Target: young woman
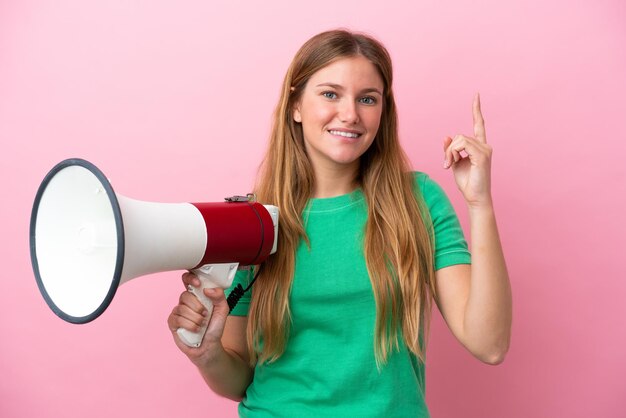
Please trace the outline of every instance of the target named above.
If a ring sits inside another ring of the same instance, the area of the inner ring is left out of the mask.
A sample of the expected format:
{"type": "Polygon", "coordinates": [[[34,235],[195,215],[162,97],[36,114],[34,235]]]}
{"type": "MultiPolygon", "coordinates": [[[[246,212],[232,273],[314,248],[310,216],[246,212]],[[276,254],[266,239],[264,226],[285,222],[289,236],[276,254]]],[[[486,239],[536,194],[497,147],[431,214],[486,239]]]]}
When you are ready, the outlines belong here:
{"type": "MultiPolygon", "coordinates": [[[[362,417],[429,416],[424,397],[424,364],[431,300],[435,301],[452,333],[476,358],[491,365],[502,362],[509,346],[512,316],[510,286],[497,230],[490,189],[491,147],[487,144],[478,95],[473,102],[474,137],[459,135],[444,140],[444,168],[451,168],[470,212],[472,260],[455,213],[443,190],[424,173],[410,171],[408,160],[399,145],[390,56],[378,41],[364,35],[339,30],[321,33],[306,42],[298,52],[286,74],[268,148],[255,191],[260,202],[280,207],[279,250],[265,262],[253,287],[230,314],[221,290],[205,290],[215,306],[201,347],[189,348],[178,339],[175,329],[183,327],[193,331],[207,318],[203,307],[191,293],[184,291],[167,321],[177,345],[199,369],[206,382],[217,394],[240,401],[239,415],[253,417],[362,417]]],[[[234,281],[246,285],[253,274],[240,271],[234,281]]],[[[194,274],[183,274],[183,284],[200,285],[194,274]]]]}

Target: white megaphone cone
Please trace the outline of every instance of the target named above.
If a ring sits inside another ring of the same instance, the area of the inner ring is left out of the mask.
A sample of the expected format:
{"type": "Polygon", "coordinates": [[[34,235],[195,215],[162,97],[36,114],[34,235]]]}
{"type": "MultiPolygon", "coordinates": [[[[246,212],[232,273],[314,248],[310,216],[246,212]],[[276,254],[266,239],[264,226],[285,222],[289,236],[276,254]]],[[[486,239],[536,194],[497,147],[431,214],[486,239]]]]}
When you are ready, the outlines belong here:
{"type": "MultiPolygon", "coordinates": [[[[56,165],[46,176],[37,193],[31,217],[30,232],[31,259],[38,286],[49,307],[61,318],[71,323],[86,323],[100,316],[111,302],[119,285],[134,278],[156,272],[176,270],[193,270],[203,283],[199,288],[189,288],[206,307],[210,316],[212,305],[202,292],[202,288],[219,287],[228,289],[238,267],[261,263],[270,254],[275,252],[278,227],[278,209],[274,206],[258,204],[246,198],[217,203],[159,203],[139,201],[115,194],[104,174],[91,163],[80,159],[68,159],[56,165]]],[[[187,345],[199,346],[207,326],[196,334],[179,328],[178,334],[187,345]]]]}

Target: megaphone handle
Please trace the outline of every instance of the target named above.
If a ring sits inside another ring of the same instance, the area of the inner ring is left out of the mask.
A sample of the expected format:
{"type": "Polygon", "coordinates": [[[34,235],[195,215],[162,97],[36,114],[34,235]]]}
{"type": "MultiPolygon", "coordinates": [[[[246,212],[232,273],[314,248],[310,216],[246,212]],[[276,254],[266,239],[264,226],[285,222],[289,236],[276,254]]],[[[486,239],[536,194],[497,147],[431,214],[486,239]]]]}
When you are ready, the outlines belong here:
{"type": "Polygon", "coordinates": [[[231,285],[239,263],[224,263],[222,264],[209,264],[191,271],[197,275],[201,283],[198,287],[188,285],[188,291],[195,295],[207,310],[207,316],[205,322],[198,332],[192,332],[183,328],[178,328],[177,333],[181,340],[187,345],[191,347],[199,347],[206,332],[207,327],[213,311],[213,304],[209,298],[204,294],[203,289],[220,287],[226,289],[231,285]]]}
{"type": "Polygon", "coordinates": [[[199,347],[206,332],[208,325],[208,320],[211,318],[213,307],[211,300],[207,298],[203,291],[204,288],[214,288],[218,286],[212,284],[204,285],[204,283],[199,287],[194,287],[190,285],[188,288],[189,292],[193,293],[200,301],[206,309],[208,313],[204,322],[197,333],[195,333],[183,328],[179,328],[177,331],[178,335],[185,344],[192,347],[199,347]]]}

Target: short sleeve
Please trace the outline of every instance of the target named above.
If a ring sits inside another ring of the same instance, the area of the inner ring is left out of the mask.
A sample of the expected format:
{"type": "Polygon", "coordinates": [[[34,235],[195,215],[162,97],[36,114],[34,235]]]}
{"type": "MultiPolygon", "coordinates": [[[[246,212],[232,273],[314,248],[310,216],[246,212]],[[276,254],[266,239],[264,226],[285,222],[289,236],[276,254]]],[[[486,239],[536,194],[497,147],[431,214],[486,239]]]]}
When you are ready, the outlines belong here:
{"type": "MultiPolygon", "coordinates": [[[[238,284],[242,285],[243,289],[247,288],[252,279],[252,268],[247,270],[241,270],[236,273],[232,284],[230,288],[225,291],[225,295],[228,296],[238,284]]],[[[230,315],[237,316],[247,316],[248,314],[251,297],[252,288],[243,295],[237,304],[234,308],[230,313],[230,315]]]]}
{"type": "Polygon", "coordinates": [[[415,182],[418,186],[419,190],[429,212],[434,232],[434,249],[435,271],[445,267],[458,264],[471,264],[471,255],[456,213],[449,199],[441,187],[425,173],[415,172],[414,177],[415,182]]]}

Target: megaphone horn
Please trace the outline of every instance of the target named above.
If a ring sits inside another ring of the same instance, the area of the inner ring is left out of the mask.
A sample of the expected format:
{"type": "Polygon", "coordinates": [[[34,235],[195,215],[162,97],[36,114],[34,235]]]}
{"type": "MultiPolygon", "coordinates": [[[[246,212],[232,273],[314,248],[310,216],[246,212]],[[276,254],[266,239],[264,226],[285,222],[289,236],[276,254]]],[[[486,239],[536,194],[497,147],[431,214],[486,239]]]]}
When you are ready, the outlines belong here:
{"type": "MultiPolygon", "coordinates": [[[[201,288],[189,289],[199,297],[210,313],[213,307],[200,289],[207,287],[229,287],[238,267],[259,264],[276,251],[278,224],[278,207],[263,205],[248,198],[232,198],[225,202],[213,203],[159,203],[134,200],[115,193],[109,181],[95,165],[83,159],[67,159],[56,165],[45,177],[37,192],[31,216],[30,229],[30,249],[32,265],[38,286],[47,304],[57,316],[70,323],[87,323],[101,315],[110,304],[120,284],[150,273],[175,270],[191,270],[197,273],[202,282],[201,288]]],[[[181,329],[178,334],[188,345],[199,346],[205,331],[194,334],[181,329]]]]}

